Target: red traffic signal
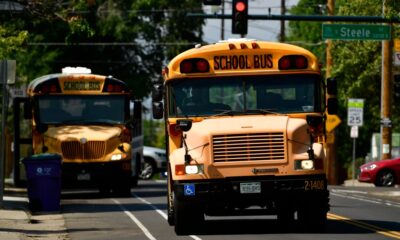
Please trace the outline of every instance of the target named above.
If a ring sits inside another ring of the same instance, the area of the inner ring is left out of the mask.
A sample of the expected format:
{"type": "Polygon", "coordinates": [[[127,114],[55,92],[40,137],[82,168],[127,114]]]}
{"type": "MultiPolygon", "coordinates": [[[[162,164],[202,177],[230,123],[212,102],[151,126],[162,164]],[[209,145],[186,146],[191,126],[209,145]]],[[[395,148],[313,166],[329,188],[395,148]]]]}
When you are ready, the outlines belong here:
{"type": "Polygon", "coordinates": [[[237,34],[243,34],[241,35],[247,34],[248,24],[248,0],[233,0],[232,17],[232,33],[237,34]]]}

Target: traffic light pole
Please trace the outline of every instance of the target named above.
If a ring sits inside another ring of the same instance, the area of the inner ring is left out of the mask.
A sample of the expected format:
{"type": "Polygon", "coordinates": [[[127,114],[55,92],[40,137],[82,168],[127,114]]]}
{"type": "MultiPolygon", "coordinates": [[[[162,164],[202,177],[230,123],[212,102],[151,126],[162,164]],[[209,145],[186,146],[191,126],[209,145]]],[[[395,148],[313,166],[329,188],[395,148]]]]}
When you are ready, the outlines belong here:
{"type": "MultiPolygon", "coordinates": [[[[338,176],[336,157],[336,130],[333,130],[333,139],[335,139],[331,142],[327,142],[326,145],[326,155],[327,153],[326,171],[328,182],[331,185],[337,185],[338,183],[338,179],[337,174],[338,176]]],[[[326,79],[330,78],[331,77],[331,73],[333,62],[331,51],[332,47],[332,39],[327,39],[326,42],[326,79]]],[[[334,0],[328,0],[327,7],[329,17],[334,15],[334,0]]]]}
{"type": "MultiPolygon", "coordinates": [[[[312,16],[313,15],[308,16],[286,15],[271,15],[273,14],[265,15],[253,15],[249,14],[247,18],[253,20],[274,20],[281,21],[279,20],[300,21],[315,21],[348,22],[358,22],[381,23],[400,23],[400,18],[396,17],[386,18],[378,16],[322,16],[318,15],[312,16]]],[[[208,18],[221,19],[232,19],[232,15],[218,14],[210,14],[192,13],[188,13],[187,16],[190,17],[208,18]]]]}

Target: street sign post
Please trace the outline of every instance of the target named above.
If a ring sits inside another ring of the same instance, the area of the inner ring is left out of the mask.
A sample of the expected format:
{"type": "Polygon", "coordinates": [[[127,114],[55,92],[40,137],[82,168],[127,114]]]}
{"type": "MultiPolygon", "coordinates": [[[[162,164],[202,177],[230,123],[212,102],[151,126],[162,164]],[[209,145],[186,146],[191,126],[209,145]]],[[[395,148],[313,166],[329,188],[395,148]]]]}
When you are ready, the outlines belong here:
{"type": "Polygon", "coordinates": [[[364,99],[361,99],[352,98],[348,99],[348,125],[351,126],[351,130],[350,134],[353,139],[352,170],[352,178],[354,181],[355,177],[355,163],[356,143],[356,139],[358,136],[358,127],[363,125],[363,115],[364,99]]]}
{"type": "Polygon", "coordinates": [[[388,25],[383,25],[361,24],[323,24],[322,35],[323,39],[327,39],[350,40],[391,40],[391,27],[388,25]]]}

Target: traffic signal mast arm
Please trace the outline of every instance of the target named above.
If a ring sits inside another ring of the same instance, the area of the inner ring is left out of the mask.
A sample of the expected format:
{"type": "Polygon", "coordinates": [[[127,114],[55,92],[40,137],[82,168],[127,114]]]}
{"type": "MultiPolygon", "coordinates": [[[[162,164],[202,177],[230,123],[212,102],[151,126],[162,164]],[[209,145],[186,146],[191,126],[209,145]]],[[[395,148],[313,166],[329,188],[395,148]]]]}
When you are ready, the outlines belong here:
{"type": "MultiPolygon", "coordinates": [[[[389,18],[385,18],[380,16],[315,16],[311,15],[307,16],[303,15],[255,15],[248,14],[247,19],[256,20],[286,20],[309,21],[315,21],[346,22],[363,22],[386,23],[400,23],[400,17],[389,18]]],[[[212,18],[221,19],[232,19],[232,15],[212,14],[188,13],[187,16],[190,17],[212,18]]]]}

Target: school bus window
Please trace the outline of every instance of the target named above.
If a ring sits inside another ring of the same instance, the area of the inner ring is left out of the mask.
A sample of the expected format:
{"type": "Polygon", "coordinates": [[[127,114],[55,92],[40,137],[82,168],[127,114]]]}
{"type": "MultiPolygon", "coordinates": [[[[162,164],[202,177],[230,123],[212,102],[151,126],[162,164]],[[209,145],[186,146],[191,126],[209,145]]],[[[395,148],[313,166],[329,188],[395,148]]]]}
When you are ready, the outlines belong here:
{"type": "Polygon", "coordinates": [[[172,83],[170,86],[169,96],[170,102],[170,106],[169,114],[172,116],[203,116],[212,115],[224,111],[231,110],[234,103],[234,96],[237,92],[237,88],[241,90],[240,80],[230,82],[219,79],[204,79],[204,81],[188,80],[187,81],[177,82],[176,84],[172,83]]]}
{"type": "Polygon", "coordinates": [[[304,75],[266,76],[240,77],[210,78],[204,79],[190,79],[170,85],[170,108],[169,112],[171,116],[208,116],[231,110],[230,114],[253,114],[260,110],[267,110],[282,113],[309,112],[321,110],[321,106],[316,104],[321,95],[317,79],[314,75],[304,75]]]}
{"type": "Polygon", "coordinates": [[[37,100],[39,120],[41,123],[48,124],[77,123],[75,124],[83,123],[94,122],[115,123],[113,124],[123,123],[125,119],[125,96],[92,96],[88,95],[84,96],[79,96],[63,95],[61,96],[39,96],[37,100]]]}

